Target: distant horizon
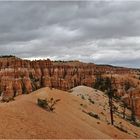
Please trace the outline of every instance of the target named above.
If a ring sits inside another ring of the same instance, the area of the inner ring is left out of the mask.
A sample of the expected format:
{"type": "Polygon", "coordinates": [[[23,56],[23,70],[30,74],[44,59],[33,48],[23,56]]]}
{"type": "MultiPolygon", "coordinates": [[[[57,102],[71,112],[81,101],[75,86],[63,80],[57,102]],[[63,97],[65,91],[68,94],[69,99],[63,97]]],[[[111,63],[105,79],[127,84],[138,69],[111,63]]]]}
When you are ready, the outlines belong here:
{"type": "Polygon", "coordinates": [[[50,59],[52,61],[59,61],[70,62],[74,61],[72,62],[77,61],[85,63],[88,63],[86,64],[90,63],[98,65],[112,66],[116,67],[129,68],[136,69],[140,69],[140,68],[135,67],[131,67],[118,65],[103,63],[89,62],[88,62],[80,60],[76,59],[78,60],[75,59],[65,60],[56,59],[58,60],[54,59],[52,59],[46,56],[47,57],[39,58],[40,57],[36,58],[25,58],[19,57],[15,55],[11,55],[7,54],[9,55],[0,55],[0,58],[4,57],[7,58],[5,57],[9,58],[7,57],[13,57],[20,58],[20,59],[33,61],[38,60],[45,60],[50,59]]]}
{"type": "Polygon", "coordinates": [[[131,67],[122,65],[118,65],[105,63],[101,63],[97,62],[99,63],[93,62],[88,62],[80,60],[73,59],[65,60],[56,59],[58,60],[54,59],[53,59],[46,57],[47,58],[43,57],[45,58],[40,58],[34,59],[30,58],[32,59],[28,58],[21,58],[23,59],[32,60],[30,61],[39,60],[43,60],[50,59],[52,61],[77,61],[85,63],[92,63],[98,65],[108,65],[116,67],[120,67],[129,68],[136,69],[140,69],[140,67],[131,67]]]}

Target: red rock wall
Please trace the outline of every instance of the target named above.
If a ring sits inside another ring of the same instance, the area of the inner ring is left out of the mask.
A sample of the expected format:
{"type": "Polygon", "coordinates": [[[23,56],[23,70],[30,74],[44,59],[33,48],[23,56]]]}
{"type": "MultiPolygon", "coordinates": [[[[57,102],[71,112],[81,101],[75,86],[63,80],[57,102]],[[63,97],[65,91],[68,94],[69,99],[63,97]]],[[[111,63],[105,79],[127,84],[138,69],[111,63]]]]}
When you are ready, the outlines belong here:
{"type": "MultiPolygon", "coordinates": [[[[24,60],[14,57],[11,57],[7,58],[0,58],[0,78],[1,76],[0,83],[0,92],[2,93],[3,97],[15,96],[20,94],[29,93],[39,88],[47,86],[49,87],[56,88],[64,90],[67,90],[79,85],[84,85],[92,87],[95,80],[95,74],[99,71],[104,73],[109,71],[116,72],[116,69],[107,66],[102,67],[98,67],[94,64],[89,64],[78,62],[80,61],[64,62],[59,63],[57,62],[53,62],[48,59],[49,60],[40,60],[34,61],[24,60]]],[[[122,73],[123,72],[127,70],[129,73],[129,70],[125,69],[121,69],[122,73]]],[[[120,68],[118,70],[120,73],[120,68]]]]}
{"type": "MultiPolygon", "coordinates": [[[[114,68],[106,66],[99,67],[94,64],[89,64],[83,63],[76,61],[77,62],[63,63],[58,63],[52,62],[49,60],[41,60],[35,61],[23,60],[15,57],[12,57],[8,58],[0,58],[0,93],[2,98],[4,99],[22,94],[27,94],[39,88],[49,86],[47,87],[55,88],[63,90],[68,90],[76,86],[81,85],[85,85],[91,87],[92,87],[95,81],[95,76],[97,72],[108,73],[110,72],[113,73],[119,74],[130,73],[130,70],[125,68],[126,69],[120,68],[114,68]]],[[[137,99],[136,103],[135,108],[139,108],[140,103],[137,99]]],[[[119,94],[123,97],[123,93],[120,90],[119,94]]],[[[140,114],[140,112],[136,111],[137,114],[140,114]]],[[[121,84],[120,81],[119,84],[121,84]]]]}
{"type": "Polygon", "coordinates": [[[0,83],[0,92],[2,96],[2,98],[7,98],[15,96],[22,94],[29,93],[39,88],[47,86],[52,88],[56,88],[64,90],[67,90],[74,87],[79,85],[83,85],[92,86],[94,82],[95,78],[94,74],[95,72],[95,65],[93,64],[86,64],[70,65],[66,64],[66,65],[61,64],[61,65],[57,64],[53,64],[50,60],[39,60],[35,61],[23,60],[15,57],[11,57],[9,58],[0,58],[0,78],[1,76],[0,83]]]}

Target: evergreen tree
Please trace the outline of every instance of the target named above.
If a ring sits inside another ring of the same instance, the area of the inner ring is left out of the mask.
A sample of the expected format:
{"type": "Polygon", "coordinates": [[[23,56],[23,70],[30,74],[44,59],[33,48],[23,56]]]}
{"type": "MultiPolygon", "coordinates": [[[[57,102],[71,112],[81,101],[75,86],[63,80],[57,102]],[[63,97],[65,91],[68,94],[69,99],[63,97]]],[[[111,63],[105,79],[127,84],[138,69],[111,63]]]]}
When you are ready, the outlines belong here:
{"type": "Polygon", "coordinates": [[[111,121],[111,125],[114,125],[114,121],[113,112],[114,114],[113,105],[114,107],[113,103],[113,99],[115,90],[112,86],[112,82],[113,80],[111,75],[111,80],[109,77],[107,80],[107,84],[108,88],[107,93],[109,100],[110,114],[111,121]]]}

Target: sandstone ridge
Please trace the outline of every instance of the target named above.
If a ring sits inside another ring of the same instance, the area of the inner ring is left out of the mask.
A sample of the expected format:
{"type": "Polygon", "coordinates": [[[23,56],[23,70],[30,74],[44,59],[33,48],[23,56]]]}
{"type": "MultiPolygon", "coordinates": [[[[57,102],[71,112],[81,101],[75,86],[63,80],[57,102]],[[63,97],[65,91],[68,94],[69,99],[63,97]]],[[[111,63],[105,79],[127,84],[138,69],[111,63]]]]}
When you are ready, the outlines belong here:
{"type": "MultiPolygon", "coordinates": [[[[49,86],[47,87],[52,87],[64,90],[67,90],[72,88],[78,85],[81,85],[92,86],[95,80],[95,73],[98,71],[114,71],[116,74],[116,69],[115,69],[108,67],[99,67],[99,68],[94,64],[90,64],[82,63],[77,61],[69,62],[53,62],[48,59],[46,60],[37,60],[33,61],[27,60],[23,60],[14,56],[0,57],[0,78],[1,76],[0,83],[0,93],[5,97],[10,97],[15,96],[20,94],[29,93],[39,88],[49,86]]],[[[121,72],[120,71],[125,73],[126,71],[129,72],[129,70],[127,69],[123,69],[119,70],[118,68],[118,72],[121,72]]]]}
{"type": "MultiPolygon", "coordinates": [[[[101,73],[105,75],[110,75],[110,72],[115,77],[116,75],[123,76],[120,78],[116,77],[116,87],[118,90],[118,95],[120,96],[124,96],[125,94],[122,89],[123,89],[125,81],[122,77],[126,76],[133,76],[135,73],[135,71],[131,69],[127,68],[116,67],[110,66],[99,66],[95,64],[91,63],[85,63],[77,61],[52,61],[48,59],[46,60],[33,60],[35,61],[25,60],[21,59],[14,56],[2,56],[4,57],[0,57],[0,92],[2,100],[9,100],[9,98],[12,98],[18,95],[25,94],[27,94],[40,88],[45,87],[55,88],[63,90],[68,90],[79,85],[85,85],[91,87],[93,87],[96,77],[99,73],[101,73]]],[[[140,97],[138,93],[136,97],[136,108],[139,108],[140,103],[137,97],[140,97]]],[[[129,95],[127,100],[126,98],[128,105],[131,105],[131,102],[129,101],[130,97],[129,95]]],[[[140,112],[136,110],[137,114],[140,114],[140,112]]],[[[137,82],[133,83],[137,86],[137,82]]],[[[132,79],[126,79],[130,81],[132,79]]]]}

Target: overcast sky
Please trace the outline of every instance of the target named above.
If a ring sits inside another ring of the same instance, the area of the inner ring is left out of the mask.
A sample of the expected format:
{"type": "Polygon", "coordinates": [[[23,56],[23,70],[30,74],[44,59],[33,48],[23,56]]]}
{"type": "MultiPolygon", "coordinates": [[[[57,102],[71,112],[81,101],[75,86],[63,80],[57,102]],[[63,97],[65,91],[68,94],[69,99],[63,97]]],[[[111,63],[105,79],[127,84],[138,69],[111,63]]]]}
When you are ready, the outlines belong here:
{"type": "Polygon", "coordinates": [[[53,2],[29,2],[0,2],[0,55],[7,55],[11,54],[23,58],[50,58],[54,60],[81,60],[81,61],[105,64],[110,64],[122,66],[135,67],[140,67],[140,2],[138,1],[132,2],[134,1],[97,1],[79,2],[75,1],[71,2],[65,1],[57,2],[51,1],[53,2]]]}

